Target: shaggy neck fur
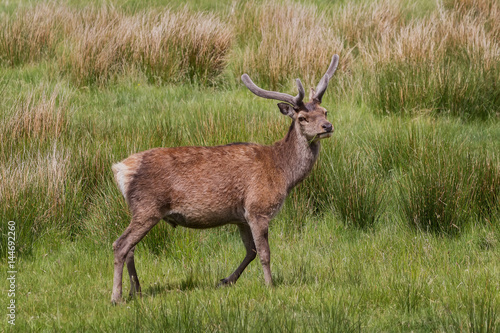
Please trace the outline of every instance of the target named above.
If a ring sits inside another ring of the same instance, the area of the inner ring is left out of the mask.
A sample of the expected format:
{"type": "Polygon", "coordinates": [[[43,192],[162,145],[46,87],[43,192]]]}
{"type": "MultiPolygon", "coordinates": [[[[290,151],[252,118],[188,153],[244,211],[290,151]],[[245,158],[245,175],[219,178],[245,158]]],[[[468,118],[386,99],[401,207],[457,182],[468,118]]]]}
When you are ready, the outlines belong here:
{"type": "Polygon", "coordinates": [[[320,143],[317,141],[309,142],[304,136],[299,133],[299,130],[294,121],[291,125],[288,133],[285,138],[275,143],[273,147],[279,167],[285,173],[288,184],[287,190],[288,192],[309,174],[318,156],[320,148],[320,143]]]}

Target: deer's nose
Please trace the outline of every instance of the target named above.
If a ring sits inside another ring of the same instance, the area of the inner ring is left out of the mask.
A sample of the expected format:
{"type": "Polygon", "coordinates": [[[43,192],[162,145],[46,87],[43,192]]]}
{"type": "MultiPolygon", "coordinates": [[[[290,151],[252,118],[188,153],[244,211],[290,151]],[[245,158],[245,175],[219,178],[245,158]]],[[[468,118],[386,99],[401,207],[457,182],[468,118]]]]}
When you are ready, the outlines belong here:
{"type": "Polygon", "coordinates": [[[329,132],[333,131],[333,125],[330,123],[324,123],[322,126],[322,128],[326,131],[324,132],[329,132]]]}

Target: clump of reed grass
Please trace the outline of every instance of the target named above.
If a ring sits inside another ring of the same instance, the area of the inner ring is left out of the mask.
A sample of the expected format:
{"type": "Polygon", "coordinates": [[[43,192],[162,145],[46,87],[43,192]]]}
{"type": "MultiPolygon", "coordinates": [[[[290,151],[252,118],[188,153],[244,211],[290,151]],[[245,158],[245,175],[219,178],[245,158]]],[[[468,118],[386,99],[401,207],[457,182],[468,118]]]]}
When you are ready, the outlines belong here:
{"type": "Polygon", "coordinates": [[[482,22],[485,29],[487,31],[497,39],[500,37],[500,26],[498,23],[500,20],[500,5],[498,1],[486,0],[448,0],[443,3],[445,8],[451,11],[454,11],[463,15],[468,15],[472,17],[477,17],[482,22]]]}
{"type": "Polygon", "coordinates": [[[61,38],[62,30],[66,20],[71,14],[66,7],[47,4],[40,4],[34,7],[19,10],[10,16],[5,14],[0,17],[0,63],[10,66],[17,66],[26,63],[37,61],[45,57],[50,57],[55,55],[57,45],[61,38]]]}
{"type": "Polygon", "coordinates": [[[23,159],[18,155],[1,164],[1,186],[0,197],[3,202],[15,202],[14,199],[18,199],[23,192],[32,187],[41,184],[46,187],[47,191],[50,196],[56,197],[61,194],[62,185],[65,179],[67,163],[69,158],[67,154],[59,151],[55,145],[50,152],[44,153],[40,151],[31,153],[23,159]]]}
{"type": "Polygon", "coordinates": [[[399,30],[405,23],[403,11],[400,3],[387,1],[377,1],[360,4],[354,4],[350,2],[340,7],[338,11],[333,12],[329,18],[336,35],[343,36],[348,46],[357,49],[378,43],[382,40],[393,34],[393,32],[399,30]]]}
{"type": "Polygon", "coordinates": [[[213,83],[226,67],[228,53],[231,47],[233,36],[232,29],[213,13],[194,13],[186,9],[176,10],[146,11],[133,14],[129,14],[110,6],[96,7],[87,7],[80,11],[64,6],[49,4],[42,4],[26,9],[20,9],[12,15],[5,15],[0,18],[0,61],[11,66],[15,66],[43,59],[57,58],[61,71],[69,76],[76,85],[81,86],[96,84],[104,84],[117,77],[136,71],[142,71],[150,81],[155,83],[188,81],[204,84],[213,83]]]}
{"type": "Polygon", "coordinates": [[[378,70],[372,86],[372,104],[379,113],[398,114],[419,114],[423,113],[438,114],[450,114],[464,119],[477,118],[485,119],[497,115],[500,110],[500,90],[497,85],[500,74],[500,68],[499,64],[488,69],[484,63],[476,63],[460,62],[456,59],[444,60],[440,63],[429,66],[424,63],[409,63],[399,62],[386,64],[378,70]]]}
{"type": "Polygon", "coordinates": [[[452,235],[459,234],[472,223],[490,221],[495,218],[500,202],[500,164],[497,156],[484,149],[471,146],[467,141],[470,138],[458,139],[456,133],[448,132],[445,126],[438,126],[432,121],[407,122],[399,119],[390,119],[371,140],[369,148],[379,168],[383,173],[391,190],[394,201],[392,208],[411,226],[421,230],[452,235]]]}
{"type": "Polygon", "coordinates": [[[499,112],[500,90],[497,83],[500,77],[500,67],[497,60],[500,55],[500,45],[492,33],[485,28],[485,22],[482,17],[474,16],[470,11],[464,12],[442,10],[428,18],[413,21],[375,45],[362,50],[363,61],[372,71],[373,80],[366,80],[367,88],[370,93],[369,99],[377,111],[387,113],[402,113],[411,114],[425,112],[450,114],[464,118],[487,118],[495,115],[499,112]]]}
{"type": "MultiPolygon", "coordinates": [[[[51,91],[43,84],[42,86],[15,100],[11,110],[3,115],[0,125],[0,180],[0,215],[9,220],[15,221],[19,227],[16,229],[19,247],[18,252],[29,252],[33,243],[48,230],[61,226],[68,207],[68,202],[72,205],[70,198],[71,194],[67,187],[71,155],[70,151],[62,147],[61,138],[68,128],[67,96],[61,92],[61,88],[57,86],[51,91]]],[[[2,243],[0,247],[1,254],[5,249],[2,243]]],[[[0,232],[5,231],[3,223],[0,232]]]]}
{"type": "MultiPolygon", "coordinates": [[[[127,49],[130,49],[130,35],[133,28],[116,10],[105,7],[97,12],[91,9],[83,12],[79,18],[78,22],[73,28],[69,37],[65,42],[64,50],[59,62],[62,70],[69,75],[73,82],[79,86],[84,86],[96,83],[101,84],[107,83],[111,79],[125,72],[125,66],[127,62],[127,49]]],[[[79,15],[74,12],[73,15],[79,15]]]]}
{"type": "Polygon", "coordinates": [[[14,108],[13,112],[4,119],[2,126],[2,131],[0,134],[1,141],[13,142],[21,138],[43,141],[42,140],[59,138],[63,132],[67,130],[68,124],[68,115],[67,100],[56,87],[50,96],[44,92],[38,97],[38,91],[31,91],[25,98],[19,99],[14,108]]]}
{"type": "Polygon", "coordinates": [[[236,73],[242,73],[247,72],[256,80],[264,83],[274,89],[289,83],[291,77],[298,76],[309,86],[316,85],[324,74],[333,54],[338,52],[343,60],[340,65],[341,69],[346,67],[349,62],[349,50],[344,47],[344,39],[336,34],[332,26],[324,13],[318,13],[316,6],[286,2],[269,1],[262,4],[251,2],[244,8],[242,22],[236,25],[240,24],[247,29],[240,28],[235,30],[248,34],[242,37],[249,41],[242,52],[235,61],[234,66],[236,73]],[[256,23],[257,27],[250,27],[250,23],[256,23]],[[249,29],[256,30],[250,33],[249,29]]]}
{"type": "MultiPolygon", "coordinates": [[[[54,145],[47,151],[42,150],[25,152],[25,156],[19,155],[12,156],[9,160],[0,163],[0,200],[2,204],[0,208],[0,214],[7,220],[15,221],[17,225],[16,232],[18,248],[16,250],[20,253],[30,252],[35,241],[50,229],[62,226],[60,219],[63,214],[66,198],[66,185],[70,157],[70,153],[54,145]]],[[[5,224],[1,224],[1,234],[6,233],[5,224]]],[[[5,244],[1,244],[0,249],[1,254],[5,253],[5,244]]]]}
{"type": "Polygon", "coordinates": [[[472,222],[470,212],[473,207],[468,200],[470,185],[465,181],[463,165],[452,163],[448,160],[427,156],[412,167],[404,179],[399,184],[399,194],[403,214],[407,222],[420,230],[448,234],[456,234],[465,226],[472,222]]]}
{"type": "Polygon", "coordinates": [[[410,224],[422,230],[453,235],[459,233],[472,222],[482,218],[491,219],[500,201],[500,170],[498,161],[488,157],[483,153],[474,153],[461,146],[456,146],[436,138],[421,143],[422,150],[417,153],[417,159],[407,170],[406,174],[398,182],[398,190],[400,206],[404,217],[410,224]]]}
{"type": "Polygon", "coordinates": [[[460,304],[461,307],[465,308],[467,316],[461,318],[455,314],[457,313],[447,308],[448,317],[440,320],[446,329],[451,329],[455,331],[484,332],[488,333],[493,332],[498,332],[500,325],[500,318],[498,314],[500,309],[498,301],[498,294],[497,290],[491,290],[490,286],[487,284],[485,289],[477,294],[471,292],[467,295],[462,296],[460,304]]]}
{"type": "Polygon", "coordinates": [[[410,125],[410,129],[398,118],[389,118],[381,127],[375,127],[370,139],[369,149],[377,166],[386,178],[391,178],[394,174],[400,170],[407,170],[408,166],[417,158],[421,148],[421,142],[432,139],[427,132],[416,130],[415,127],[410,125]]]}
{"type": "Polygon", "coordinates": [[[476,207],[478,216],[487,221],[491,221],[500,211],[500,161],[498,160],[498,156],[490,156],[483,154],[478,155],[469,153],[467,157],[470,170],[469,175],[472,179],[473,186],[472,193],[472,199],[476,207]]]}
{"type": "MultiPolygon", "coordinates": [[[[359,150],[355,151],[345,142],[338,140],[333,150],[323,154],[321,161],[322,175],[324,179],[317,185],[322,185],[321,188],[317,188],[313,191],[319,195],[325,207],[332,209],[347,226],[353,226],[357,228],[366,229],[372,228],[380,217],[383,212],[383,191],[382,187],[383,183],[383,174],[377,166],[373,158],[364,152],[359,150]]],[[[314,178],[321,175],[318,173],[314,178]]]]}
{"type": "Polygon", "coordinates": [[[159,13],[152,11],[129,15],[111,8],[107,8],[97,12],[97,20],[88,20],[96,14],[82,16],[82,23],[75,27],[61,60],[61,65],[77,85],[101,84],[127,72],[137,70],[141,70],[152,83],[172,83],[185,81],[206,84],[213,83],[226,67],[226,57],[231,45],[232,39],[232,30],[213,14],[193,13],[185,9],[177,12],[166,10],[159,13]]]}
{"type": "Polygon", "coordinates": [[[82,224],[82,229],[86,236],[98,243],[110,245],[123,231],[127,226],[130,220],[128,209],[122,195],[118,190],[113,180],[108,177],[104,182],[106,186],[102,187],[98,190],[89,198],[91,202],[88,208],[88,213],[82,224]]]}
{"type": "Polygon", "coordinates": [[[150,81],[174,82],[184,78],[191,82],[198,82],[205,84],[212,82],[224,69],[227,61],[226,57],[231,46],[233,37],[231,29],[213,14],[192,13],[187,10],[177,12],[165,11],[159,14],[149,12],[137,18],[140,23],[134,30],[138,30],[131,45],[133,59],[143,69],[150,81]]]}

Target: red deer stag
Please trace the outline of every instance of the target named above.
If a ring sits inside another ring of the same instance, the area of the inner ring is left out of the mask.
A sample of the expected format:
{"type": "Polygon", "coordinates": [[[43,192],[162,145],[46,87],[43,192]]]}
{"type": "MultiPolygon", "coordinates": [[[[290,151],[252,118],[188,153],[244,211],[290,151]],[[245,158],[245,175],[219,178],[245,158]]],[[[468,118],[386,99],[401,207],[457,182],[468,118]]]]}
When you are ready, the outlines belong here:
{"type": "Polygon", "coordinates": [[[321,139],[331,137],[334,128],[327,118],[327,110],[320,105],[328,84],[338,65],[338,55],[334,55],[328,69],[315,89],[311,89],[309,103],[302,102],[305,94],[301,81],[297,78],[298,95],[294,97],[284,93],[264,90],[255,85],[247,74],[242,75],[242,81],[251,92],[260,97],[285,102],[277,104],[281,113],[293,118],[286,137],[270,146],[266,146],[250,143],[241,143],[210,147],[191,147],[157,148],[134,154],[112,167],[118,186],[126,200],[132,216],[130,224],[119,238],[113,243],[114,255],[114,273],[112,303],[120,302],[122,295],[122,281],[123,267],[126,262],[131,284],[130,295],[141,292],[134,261],[134,250],[137,243],[162,219],[174,227],[179,226],[202,229],[229,224],[237,224],[247,254],[239,266],[231,275],[220,281],[219,286],[235,283],[246,267],[258,254],[262,265],[266,285],[272,285],[268,231],[269,222],[278,212],[291,189],[309,174],[318,156],[321,139]]]}

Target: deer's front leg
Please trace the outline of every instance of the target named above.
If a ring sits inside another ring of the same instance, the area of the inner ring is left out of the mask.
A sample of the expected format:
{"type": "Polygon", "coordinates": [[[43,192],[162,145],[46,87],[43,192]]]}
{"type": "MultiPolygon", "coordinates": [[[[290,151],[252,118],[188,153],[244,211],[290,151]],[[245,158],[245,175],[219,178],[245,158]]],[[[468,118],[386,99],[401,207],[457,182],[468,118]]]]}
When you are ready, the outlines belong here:
{"type": "Polygon", "coordinates": [[[262,265],[264,273],[265,282],[267,286],[272,286],[273,284],[270,266],[270,252],[268,240],[268,236],[269,218],[261,216],[257,216],[255,217],[249,217],[248,222],[250,226],[256,249],[262,265]]]}

